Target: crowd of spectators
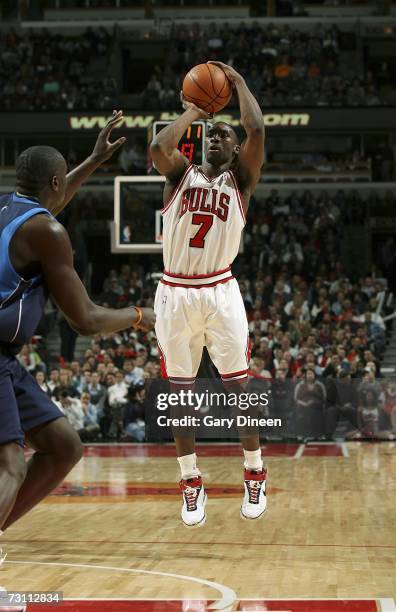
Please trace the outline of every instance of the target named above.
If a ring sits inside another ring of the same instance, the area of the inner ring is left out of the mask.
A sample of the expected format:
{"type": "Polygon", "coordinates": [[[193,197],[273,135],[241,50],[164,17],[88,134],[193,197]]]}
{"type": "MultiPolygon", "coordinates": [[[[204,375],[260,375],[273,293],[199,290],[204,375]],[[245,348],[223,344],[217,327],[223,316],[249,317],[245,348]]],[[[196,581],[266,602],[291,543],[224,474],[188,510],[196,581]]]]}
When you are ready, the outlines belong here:
{"type": "Polygon", "coordinates": [[[21,33],[11,29],[0,37],[0,111],[19,110],[65,110],[105,109],[117,107],[118,99],[116,84],[112,77],[101,72],[95,76],[92,70],[92,62],[102,59],[105,63],[110,51],[112,38],[109,32],[104,27],[94,28],[88,27],[84,33],[74,37],[53,33],[46,29],[28,31],[21,33]]]}
{"type": "MultiPolygon", "coordinates": [[[[232,65],[243,74],[249,86],[263,107],[302,106],[375,106],[395,103],[393,66],[385,61],[379,69],[362,68],[364,62],[342,62],[342,32],[335,26],[325,28],[320,23],[307,32],[274,22],[265,26],[240,24],[236,26],[212,23],[208,28],[201,28],[198,23],[174,25],[163,47],[164,54],[155,67],[141,96],[128,101],[134,106],[150,109],[178,109],[180,85],[187,71],[195,64],[217,59],[232,65]]],[[[82,110],[111,109],[119,105],[121,92],[108,69],[113,45],[118,39],[103,27],[90,27],[77,36],[66,35],[43,28],[20,32],[12,28],[0,37],[0,110],[82,110]]],[[[130,64],[125,61],[124,72],[130,71],[130,64]]],[[[120,44],[127,45],[120,33],[120,44]]]]}
{"type": "Polygon", "coordinates": [[[335,276],[343,273],[340,258],[342,240],[346,227],[350,225],[363,225],[368,217],[369,207],[385,201],[390,206],[389,210],[393,210],[395,199],[391,191],[383,198],[372,192],[365,200],[357,190],[292,190],[287,196],[282,196],[279,190],[273,188],[267,198],[252,198],[244,241],[244,257],[237,260],[240,269],[240,278],[244,279],[251,265],[258,270],[270,268],[272,275],[281,273],[285,270],[299,274],[312,283],[317,277],[329,275],[335,276]],[[247,261],[246,272],[243,261],[247,261]]]}
{"type": "MultiPolygon", "coordinates": [[[[267,389],[271,385],[272,399],[266,414],[283,418],[282,436],[302,438],[333,437],[340,415],[347,423],[344,433],[348,438],[373,437],[392,439],[396,434],[396,382],[381,378],[380,364],[387,338],[386,324],[377,308],[386,289],[386,281],[371,274],[353,283],[345,276],[333,281],[326,275],[310,283],[298,274],[275,274],[262,270],[253,278],[242,280],[240,284],[248,315],[252,356],[249,372],[251,382],[267,389]]],[[[21,361],[35,376],[42,389],[52,397],[84,440],[144,441],[145,437],[145,414],[154,408],[146,402],[146,395],[153,381],[162,379],[159,354],[154,332],[143,334],[133,331],[96,337],[81,361],[61,362],[49,369],[33,346],[26,346],[20,356],[21,361]]],[[[114,269],[108,277],[103,297],[117,296],[120,304],[137,303],[151,305],[155,283],[151,273],[141,275],[124,266],[118,274],[114,269]]]]}
{"type": "MultiPolygon", "coordinates": [[[[170,34],[169,51],[163,66],[156,66],[143,94],[144,105],[150,108],[159,107],[168,109],[177,105],[181,81],[192,66],[205,62],[209,58],[222,61],[233,66],[244,76],[249,87],[259,100],[262,107],[303,106],[375,106],[391,103],[393,93],[388,92],[386,86],[381,91],[374,73],[368,69],[362,70],[354,62],[352,66],[341,60],[340,47],[341,33],[336,26],[326,28],[319,24],[309,31],[303,31],[275,22],[266,26],[241,24],[235,27],[226,23],[219,26],[213,22],[207,29],[203,29],[196,23],[175,25],[170,34]]],[[[380,85],[393,82],[391,77],[386,83],[382,80],[380,85]]]]}
{"type": "MultiPolygon", "coordinates": [[[[364,223],[365,210],[356,191],[293,191],[285,198],[273,189],[265,200],[253,199],[250,208],[243,253],[236,259],[235,268],[247,313],[252,354],[249,373],[252,384],[272,385],[273,399],[268,411],[283,417],[284,427],[282,435],[305,437],[333,436],[341,415],[346,423],[344,434],[350,437],[382,437],[388,439],[396,435],[396,382],[382,379],[380,367],[389,334],[384,318],[387,309],[385,297],[389,289],[387,279],[375,268],[364,276],[347,274],[341,261],[341,246],[345,229],[349,223],[364,223]]],[[[82,361],[60,359],[55,364],[32,345],[25,346],[20,357],[27,368],[35,374],[41,387],[54,398],[84,440],[144,440],[145,411],[150,409],[146,395],[152,381],[161,379],[160,359],[155,334],[132,331],[94,338],[82,361]]],[[[157,257],[147,261],[147,265],[123,265],[120,271],[110,269],[97,301],[106,306],[119,307],[134,304],[152,306],[156,285],[160,276],[160,265],[157,257]]],[[[384,199],[371,196],[379,205],[394,197],[390,194],[384,199]]]]}
{"type": "Polygon", "coordinates": [[[144,414],[145,384],[147,380],[161,379],[161,374],[157,350],[155,356],[146,343],[146,337],[140,340],[132,335],[128,338],[116,334],[109,337],[97,337],[92,341],[92,348],[86,350],[82,364],[76,359],[67,364],[64,360],[52,367],[47,367],[34,345],[26,345],[19,356],[22,363],[35,377],[37,382],[43,391],[48,394],[63,412],[84,441],[96,439],[117,440],[132,440],[142,441],[144,437],[144,414]]]}

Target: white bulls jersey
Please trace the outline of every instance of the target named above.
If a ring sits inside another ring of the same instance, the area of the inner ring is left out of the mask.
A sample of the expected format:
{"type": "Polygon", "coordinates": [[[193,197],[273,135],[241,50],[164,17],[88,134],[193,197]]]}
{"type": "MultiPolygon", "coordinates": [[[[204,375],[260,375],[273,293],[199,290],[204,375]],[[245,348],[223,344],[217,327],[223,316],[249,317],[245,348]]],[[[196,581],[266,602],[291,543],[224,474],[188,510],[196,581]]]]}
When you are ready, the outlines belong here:
{"type": "Polygon", "coordinates": [[[169,201],[163,210],[163,252],[165,273],[189,276],[209,275],[217,271],[228,269],[238,253],[242,231],[245,224],[245,217],[240,194],[234,175],[230,170],[211,180],[195,165],[191,165],[187,169],[169,201]]]}
{"type": "Polygon", "coordinates": [[[244,305],[237,281],[233,278],[230,266],[238,253],[242,229],[246,222],[241,198],[234,175],[228,170],[210,181],[196,165],[190,165],[187,169],[163,211],[163,250],[165,270],[156,292],[154,307],[156,318],[155,330],[160,350],[163,369],[172,384],[176,385],[193,383],[201,361],[203,346],[207,347],[210,356],[225,383],[246,382],[249,358],[248,327],[244,305]]]}

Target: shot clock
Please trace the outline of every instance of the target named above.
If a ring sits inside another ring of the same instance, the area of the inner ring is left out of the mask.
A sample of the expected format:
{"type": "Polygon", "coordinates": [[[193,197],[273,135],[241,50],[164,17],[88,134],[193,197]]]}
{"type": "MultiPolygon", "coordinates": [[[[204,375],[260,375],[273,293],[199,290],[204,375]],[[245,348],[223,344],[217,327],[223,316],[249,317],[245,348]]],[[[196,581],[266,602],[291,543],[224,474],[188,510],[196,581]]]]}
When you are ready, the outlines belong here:
{"type": "MultiPolygon", "coordinates": [[[[205,122],[201,121],[196,121],[187,130],[180,141],[178,147],[182,154],[188,159],[190,163],[201,164],[203,159],[204,145],[205,142],[206,126],[205,122]]],[[[152,128],[152,139],[167,125],[171,123],[171,121],[163,121],[159,120],[154,122],[152,128]]]]}

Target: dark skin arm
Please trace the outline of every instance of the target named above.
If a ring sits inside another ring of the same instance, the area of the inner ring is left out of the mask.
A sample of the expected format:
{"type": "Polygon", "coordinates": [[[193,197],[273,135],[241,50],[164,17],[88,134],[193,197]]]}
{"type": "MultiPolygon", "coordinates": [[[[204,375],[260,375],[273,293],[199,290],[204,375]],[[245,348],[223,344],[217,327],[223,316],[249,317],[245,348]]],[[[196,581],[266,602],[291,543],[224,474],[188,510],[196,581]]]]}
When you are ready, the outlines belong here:
{"type": "Polygon", "coordinates": [[[262,112],[257,101],[247,86],[245,81],[241,75],[233,68],[221,62],[208,62],[216,65],[222,69],[237,91],[241,115],[241,123],[246,133],[246,138],[241,144],[235,168],[235,171],[239,185],[246,201],[248,201],[260,179],[262,166],[264,162],[264,153],[265,131],[262,112]]]}
{"type": "MultiPolygon", "coordinates": [[[[32,272],[36,268],[35,272],[41,270],[50,293],[58,306],[65,316],[72,328],[82,335],[92,335],[98,333],[112,333],[132,327],[136,321],[138,316],[136,310],[132,307],[117,309],[104,308],[93,303],[89,297],[84,286],[74,268],[72,247],[67,233],[61,224],[45,215],[36,215],[25,223],[16,233],[11,244],[11,261],[18,273],[26,276],[26,271],[32,272]]],[[[143,318],[139,329],[145,331],[152,328],[154,324],[154,316],[151,309],[143,309],[143,318]]]]}
{"type": "Polygon", "coordinates": [[[112,115],[107,124],[100,132],[91,155],[79,165],[66,175],[67,182],[64,202],[52,213],[57,216],[66,206],[71,200],[82,184],[90,175],[94,173],[99,166],[110,158],[116,150],[120,148],[125,143],[126,138],[122,137],[113,142],[109,141],[113,129],[118,127],[122,121],[123,117],[123,111],[118,111],[114,110],[112,115]]]}
{"type": "Polygon", "coordinates": [[[154,165],[160,174],[167,178],[164,190],[164,203],[168,200],[175,186],[182,176],[189,164],[188,160],[177,148],[179,142],[185,132],[193,122],[203,118],[209,118],[208,114],[192,104],[184,104],[185,112],[179,117],[160,131],[153,140],[150,145],[150,151],[154,165]]]}

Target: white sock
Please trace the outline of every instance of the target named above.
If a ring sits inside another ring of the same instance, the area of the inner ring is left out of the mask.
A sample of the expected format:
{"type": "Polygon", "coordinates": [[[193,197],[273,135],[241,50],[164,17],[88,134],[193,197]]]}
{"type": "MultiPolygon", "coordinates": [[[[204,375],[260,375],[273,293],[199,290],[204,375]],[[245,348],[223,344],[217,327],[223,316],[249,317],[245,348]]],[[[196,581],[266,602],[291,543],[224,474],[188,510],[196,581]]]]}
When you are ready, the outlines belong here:
{"type": "Polygon", "coordinates": [[[244,464],[245,468],[257,470],[261,470],[263,467],[263,463],[261,455],[261,448],[256,449],[258,450],[251,451],[243,449],[245,460],[244,464]]]}
{"type": "Polygon", "coordinates": [[[202,475],[196,465],[197,459],[196,452],[191,454],[180,457],[178,457],[178,461],[180,466],[181,471],[181,475],[183,479],[193,478],[193,477],[202,475]]]}

